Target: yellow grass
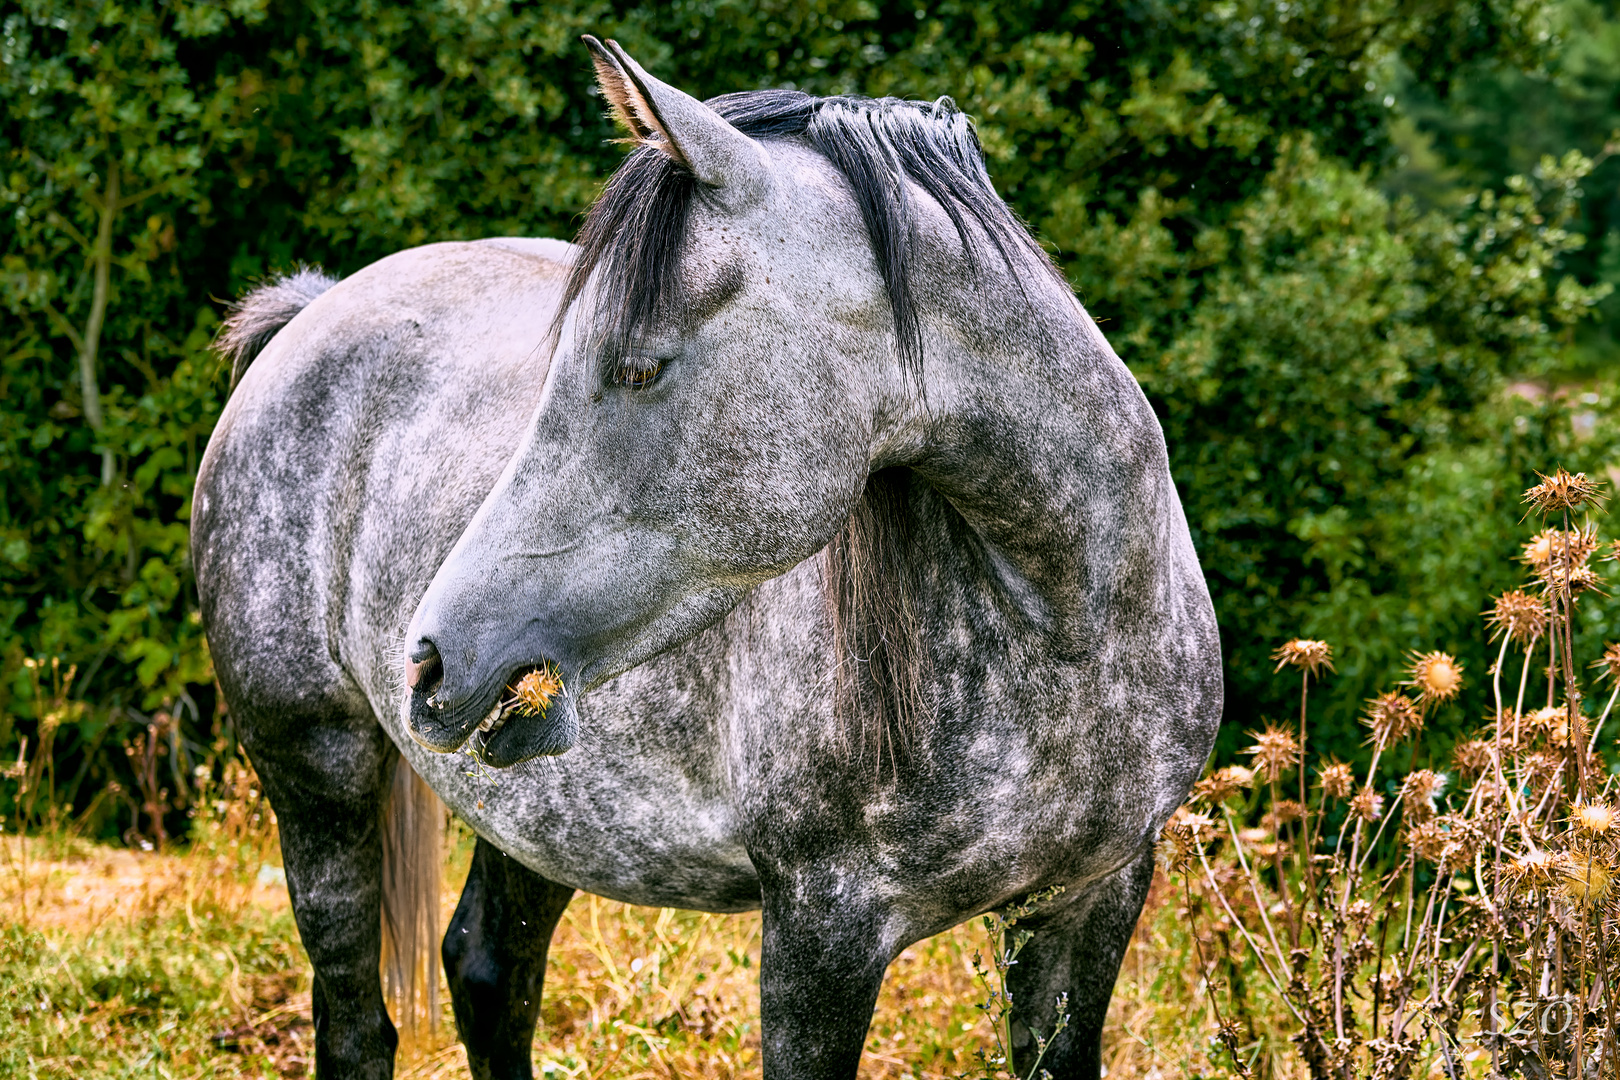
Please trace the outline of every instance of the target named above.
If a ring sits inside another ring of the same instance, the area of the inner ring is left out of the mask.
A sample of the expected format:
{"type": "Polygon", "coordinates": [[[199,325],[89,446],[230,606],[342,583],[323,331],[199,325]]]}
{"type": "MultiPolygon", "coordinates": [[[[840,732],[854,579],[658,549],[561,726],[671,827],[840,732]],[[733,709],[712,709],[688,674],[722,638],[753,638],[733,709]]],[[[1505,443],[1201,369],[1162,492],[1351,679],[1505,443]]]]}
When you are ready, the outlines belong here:
{"type": "MultiPolygon", "coordinates": [[[[62,839],[21,842],[13,835],[0,845],[0,1074],[47,1077],[127,1074],[178,1078],[304,1076],[312,1069],[309,976],[269,837],[204,843],[183,854],[142,853],[62,839]]],[[[535,1057],[536,1075],[557,1078],[723,1077],[760,1075],[757,988],[760,918],[638,908],[582,895],[572,904],[555,936],[535,1057]]],[[[969,959],[987,940],[976,922],[909,948],[891,968],[869,1036],[862,1076],[944,1078],[970,1072],[975,1049],[991,1045],[969,959]]],[[[1160,887],[1127,957],[1111,1013],[1105,1056],[1111,1078],[1154,1080],[1225,1073],[1207,1060],[1210,1027],[1184,927],[1160,887]]],[[[417,1079],[468,1076],[444,991],[443,1021],[436,1035],[402,1052],[397,1076],[417,1079]]],[[[470,841],[462,832],[447,877],[458,890],[470,855],[470,841]]],[[[443,897],[446,922],[457,898],[453,888],[443,897]]]]}

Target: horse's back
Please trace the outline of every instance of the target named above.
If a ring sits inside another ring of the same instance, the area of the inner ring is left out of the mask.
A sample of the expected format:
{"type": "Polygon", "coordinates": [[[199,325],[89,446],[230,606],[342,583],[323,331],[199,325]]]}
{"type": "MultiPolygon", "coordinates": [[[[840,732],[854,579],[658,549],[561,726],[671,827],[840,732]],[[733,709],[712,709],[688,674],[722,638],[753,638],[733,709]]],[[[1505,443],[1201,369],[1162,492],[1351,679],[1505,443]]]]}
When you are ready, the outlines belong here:
{"type": "Polygon", "coordinates": [[[381,259],[317,296],[266,344],[235,389],[203,457],[194,500],[192,544],[202,610],[221,682],[238,708],[309,714],[364,709],[363,695],[344,654],[406,614],[510,457],[539,396],[546,369],[545,339],[565,283],[569,245],[555,240],[505,239],[428,245],[381,259]]]}

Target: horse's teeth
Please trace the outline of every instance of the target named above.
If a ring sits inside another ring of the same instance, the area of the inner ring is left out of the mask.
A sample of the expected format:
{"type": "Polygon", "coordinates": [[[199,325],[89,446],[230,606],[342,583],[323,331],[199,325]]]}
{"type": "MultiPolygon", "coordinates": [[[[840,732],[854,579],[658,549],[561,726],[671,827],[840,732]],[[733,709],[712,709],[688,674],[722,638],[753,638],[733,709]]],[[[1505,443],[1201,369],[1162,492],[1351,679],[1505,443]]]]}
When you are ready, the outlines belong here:
{"type": "Polygon", "coordinates": [[[479,725],[477,730],[481,732],[488,732],[493,729],[503,710],[503,704],[498,701],[490,711],[482,720],[479,725]]]}

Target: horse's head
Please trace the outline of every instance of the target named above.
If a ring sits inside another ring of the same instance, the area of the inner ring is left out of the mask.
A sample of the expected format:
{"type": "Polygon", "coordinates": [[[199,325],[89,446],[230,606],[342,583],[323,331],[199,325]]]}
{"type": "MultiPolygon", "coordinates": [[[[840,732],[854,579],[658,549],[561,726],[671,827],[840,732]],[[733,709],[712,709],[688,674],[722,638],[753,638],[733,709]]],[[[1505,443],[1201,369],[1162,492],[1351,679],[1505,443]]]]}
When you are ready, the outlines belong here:
{"type": "MultiPolygon", "coordinates": [[[[870,473],[914,453],[920,407],[917,319],[903,268],[912,231],[906,186],[941,189],[930,211],[954,238],[964,227],[947,189],[992,193],[967,119],[948,105],[818,99],[784,91],[731,96],[706,104],[649,76],[616,46],[590,40],[603,93],[637,145],[593,209],[583,229],[543,394],[527,437],[425,593],[407,632],[408,725],[417,739],[438,750],[457,748],[486,720],[483,755],[496,765],[567,750],[578,734],[574,698],[716,622],[754,585],[786,571],[827,545],[863,494],[870,473]]],[[[1017,244],[1029,241],[996,200],[1017,244]]]]}

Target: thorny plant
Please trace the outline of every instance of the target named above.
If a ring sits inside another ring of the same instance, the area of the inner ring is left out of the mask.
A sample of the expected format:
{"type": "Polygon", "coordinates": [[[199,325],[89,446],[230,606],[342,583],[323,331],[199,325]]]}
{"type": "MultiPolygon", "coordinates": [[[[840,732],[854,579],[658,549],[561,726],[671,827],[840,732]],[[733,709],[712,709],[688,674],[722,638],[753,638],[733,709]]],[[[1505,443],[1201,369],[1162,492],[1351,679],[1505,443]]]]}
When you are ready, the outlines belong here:
{"type": "MultiPolygon", "coordinates": [[[[1615,781],[1598,748],[1620,688],[1620,644],[1610,644],[1592,668],[1614,685],[1595,721],[1588,716],[1571,641],[1580,596],[1604,585],[1589,561],[1602,547],[1595,525],[1573,515],[1602,509],[1599,484],[1559,468],[1524,494],[1543,527],[1523,547],[1530,582],[1497,598],[1484,616],[1499,656],[1488,670],[1495,705],[1483,728],[1454,750],[1454,776],[1426,769],[1389,770],[1399,744],[1416,739],[1432,714],[1456,697],[1465,673],[1444,651],[1414,652],[1404,683],[1366,703],[1372,761],[1362,773],[1337,760],[1317,763],[1313,785],[1306,775],[1306,710],[1309,681],[1332,666],[1326,642],[1291,640],[1274,657],[1301,674],[1300,727],[1269,724],[1249,749],[1250,767],[1230,765],[1205,776],[1166,829],[1163,855],[1187,893],[1199,941],[1211,993],[1220,1040],[1239,1075],[1249,1076],[1258,1056],[1239,1026],[1253,998],[1233,992],[1251,960],[1293,1019],[1292,1039],[1313,1080],[1480,1075],[1468,1062],[1488,1060],[1490,1077],[1620,1078],[1616,979],[1620,970],[1620,824],[1615,781]],[[1510,698],[1502,685],[1511,650],[1523,654],[1510,698]],[[1545,706],[1526,709],[1533,673],[1545,680],[1545,706]]],[[[1620,540],[1606,557],[1620,559],[1620,540]]]]}
{"type": "MultiPolygon", "coordinates": [[[[1033,936],[1033,931],[1018,927],[1019,922],[1035,913],[1039,907],[1063,892],[1063,886],[1057,885],[1030,895],[1021,902],[983,916],[982,922],[989,939],[992,963],[987,969],[978,950],[970,957],[974,975],[986,997],[977,1006],[990,1023],[994,1045],[991,1050],[979,1049],[974,1052],[983,1080],[1018,1079],[1011,1062],[1012,1028],[1015,1011],[1013,997],[1008,988],[1008,972],[1017,964],[1019,954],[1033,936]]],[[[1051,1074],[1041,1067],[1051,1042],[1068,1027],[1067,995],[1063,994],[1056,999],[1058,1018],[1049,1036],[1031,1028],[1036,1057],[1022,1080],[1049,1079],[1051,1074]]]]}

